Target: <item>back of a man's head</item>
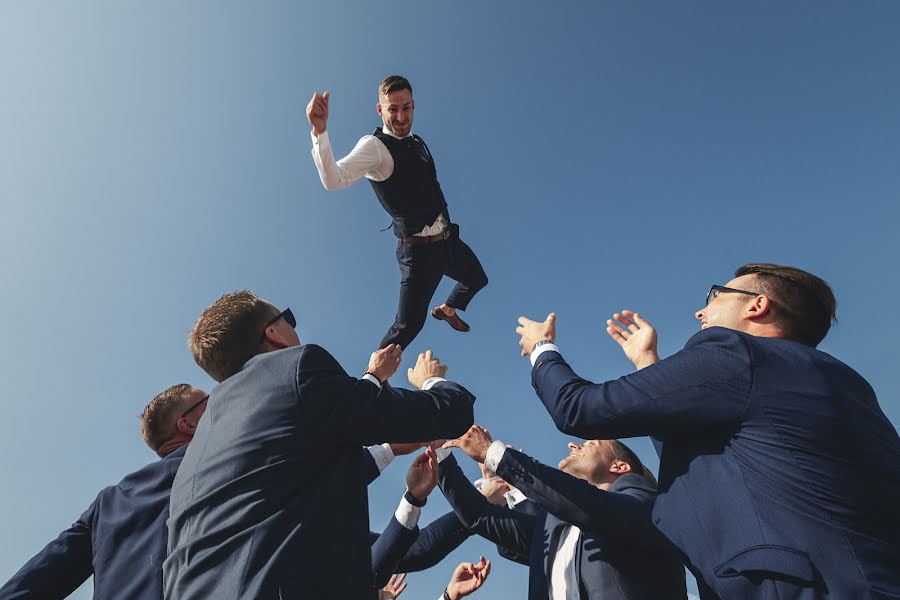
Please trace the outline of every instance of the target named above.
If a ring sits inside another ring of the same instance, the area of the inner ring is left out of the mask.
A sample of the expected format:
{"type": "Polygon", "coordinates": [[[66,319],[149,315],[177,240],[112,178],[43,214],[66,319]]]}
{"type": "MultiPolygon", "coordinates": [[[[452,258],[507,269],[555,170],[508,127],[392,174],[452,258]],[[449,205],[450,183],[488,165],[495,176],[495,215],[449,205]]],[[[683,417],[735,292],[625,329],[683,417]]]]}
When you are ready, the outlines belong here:
{"type": "Polygon", "coordinates": [[[202,312],[188,336],[188,345],[196,363],[217,382],[223,381],[240,370],[245,363],[262,350],[261,338],[265,330],[265,324],[279,312],[272,305],[248,290],[244,290],[224,295],[202,312]]]}
{"type": "Polygon", "coordinates": [[[185,396],[191,389],[190,384],[182,383],[171,386],[153,398],[143,411],[140,420],[141,434],[144,441],[157,455],[162,445],[177,434],[176,418],[184,402],[185,396]]]}
{"type": "Polygon", "coordinates": [[[739,267],[735,272],[735,276],[754,275],[761,291],[773,301],[775,321],[784,338],[813,347],[817,346],[827,334],[832,323],[836,321],[836,300],[828,283],[816,276],[794,267],[765,263],[751,263],[739,267]]]}

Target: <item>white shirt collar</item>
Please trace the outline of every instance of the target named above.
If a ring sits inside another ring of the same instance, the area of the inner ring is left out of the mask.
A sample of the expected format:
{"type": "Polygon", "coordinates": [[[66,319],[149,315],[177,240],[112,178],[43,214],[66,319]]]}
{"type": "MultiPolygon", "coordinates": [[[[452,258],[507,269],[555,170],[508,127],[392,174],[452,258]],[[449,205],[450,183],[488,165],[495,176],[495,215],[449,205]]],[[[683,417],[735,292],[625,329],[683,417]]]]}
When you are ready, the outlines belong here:
{"type": "Polygon", "coordinates": [[[396,135],[387,128],[387,126],[383,126],[382,129],[383,133],[392,137],[396,139],[405,139],[411,137],[412,135],[411,130],[408,135],[404,136],[401,137],[396,135]]]}

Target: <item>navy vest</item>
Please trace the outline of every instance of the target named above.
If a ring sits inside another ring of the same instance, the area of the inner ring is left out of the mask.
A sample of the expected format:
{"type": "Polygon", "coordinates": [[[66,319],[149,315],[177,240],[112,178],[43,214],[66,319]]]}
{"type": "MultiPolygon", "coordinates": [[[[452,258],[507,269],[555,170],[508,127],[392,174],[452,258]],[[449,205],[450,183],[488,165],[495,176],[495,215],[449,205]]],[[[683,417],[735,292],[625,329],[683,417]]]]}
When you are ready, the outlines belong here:
{"type": "Polygon", "coordinates": [[[398,139],[386,134],[379,128],[372,133],[387,147],[394,161],[394,170],[389,178],[380,182],[369,180],[380,203],[392,218],[392,230],[398,238],[409,237],[432,225],[439,215],[443,214],[449,222],[447,207],[436,173],[434,162],[423,140],[415,135],[402,139],[398,139]]]}

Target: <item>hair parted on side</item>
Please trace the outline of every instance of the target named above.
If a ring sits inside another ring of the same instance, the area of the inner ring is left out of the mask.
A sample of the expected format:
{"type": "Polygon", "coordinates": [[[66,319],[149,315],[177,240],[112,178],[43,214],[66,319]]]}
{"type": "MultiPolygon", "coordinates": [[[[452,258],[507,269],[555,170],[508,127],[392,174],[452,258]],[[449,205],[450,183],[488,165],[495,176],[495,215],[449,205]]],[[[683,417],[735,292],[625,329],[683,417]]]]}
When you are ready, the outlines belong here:
{"type": "Polygon", "coordinates": [[[196,363],[217,382],[223,381],[237,372],[249,359],[258,354],[261,348],[260,337],[264,330],[265,323],[278,313],[272,305],[247,289],[223,295],[200,314],[188,337],[188,345],[196,363]]]}
{"type": "Polygon", "coordinates": [[[140,417],[140,427],[143,440],[153,451],[158,453],[160,447],[176,433],[176,420],[172,417],[177,414],[184,400],[185,395],[190,392],[191,386],[185,383],[181,383],[172,386],[155,396],[145,408],[140,417]]]}
{"type": "Polygon", "coordinates": [[[410,95],[412,95],[412,88],[410,82],[405,77],[398,75],[392,75],[385,78],[378,86],[379,98],[393,92],[403,90],[405,89],[410,91],[410,95]]]}
{"type": "Polygon", "coordinates": [[[798,268],[768,263],[748,263],[735,270],[735,277],[752,274],[756,275],[762,292],[773,300],[775,321],[785,338],[813,347],[817,346],[827,334],[832,324],[836,322],[836,300],[830,285],[822,279],[798,268]]]}

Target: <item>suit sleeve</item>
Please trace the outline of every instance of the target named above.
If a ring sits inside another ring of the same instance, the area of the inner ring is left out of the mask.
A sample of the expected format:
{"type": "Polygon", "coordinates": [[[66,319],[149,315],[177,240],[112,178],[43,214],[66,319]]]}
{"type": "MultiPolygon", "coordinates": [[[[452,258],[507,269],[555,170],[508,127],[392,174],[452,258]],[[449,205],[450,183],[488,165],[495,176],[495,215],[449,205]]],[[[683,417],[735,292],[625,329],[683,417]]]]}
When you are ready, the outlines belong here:
{"type": "Polygon", "coordinates": [[[425,570],[436,565],[472,535],[454,512],[450,512],[437,519],[424,528],[420,530],[418,538],[397,566],[397,572],[416,572],[425,570]]]}
{"type": "Polygon", "coordinates": [[[439,467],[439,485],[444,495],[463,525],[475,533],[520,555],[528,555],[534,533],[536,520],[534,516],[517,512],[508,508],[494,505],[478,492],[465,476],[453,456],[441,461],[439,467]]]}
{"type": "Polygon", "coordinates": [[[583,480],[541,463],[511,448],[507,448],[497,468],[497,474],[556,517],[603,538],[614,538],[632,545],[659,547],[668,547],[668,543],[653,524],[651,515],[655,494],[649,489],[627,489],[622,492],[611,492],[600,489],[583,480]]]}
{"type": "Polygon", "coordinates": [[[24,565],[0,590],[0,600],[23,600],[28,599],[43,600],[62,599],[68,596],[93,574],[91,528],[96,501],[89,508],[71,527],[64,531],[24,565]]]}
{"type": "Polygon", "coordinates": [[[393,516],[384,532],[374,540],[371,547],[373,575],[376,588],[382,588],[387,584],[393,573],[403,571],[397,567],[402,557],[416,540],[419,534],[418,526],[411,530],[402,526],[393,516]]]}
{"type": "Polygon", "coordinates": [[[301,350],[297,370],[297,389],[300,399],[301,417],[326,432],[343,441],[363,445],[385,442],[414,442],[444,438],[454,438],[463,434],[472,425],[474,396],[461,386],[451,382],[440,382],[427,391],[412,391],[385,385],[380,389],[369,381],[356,379],[346,374],[334,358],[319,346],[307,345],[301,350]]]}
{"type": "Polygon", "coordinates": [[[748,343],[736,331],[715,327],[694,336],[683,350],[668,358],[634,373],[605,383],[593,383],[578,376],[556,351],[548,351],[541,354],[532,370],[533,386],[560,431],[587,439],[609,439],[647,435],[663,439],[670,435],[682,434],[739,421],[749,401],[752,379],[752,367],[748,343]]]}

